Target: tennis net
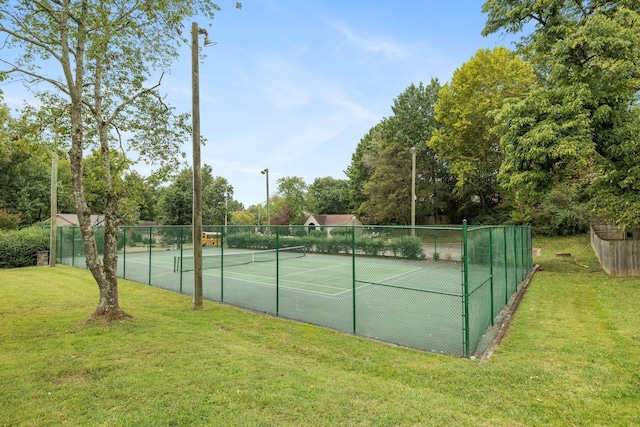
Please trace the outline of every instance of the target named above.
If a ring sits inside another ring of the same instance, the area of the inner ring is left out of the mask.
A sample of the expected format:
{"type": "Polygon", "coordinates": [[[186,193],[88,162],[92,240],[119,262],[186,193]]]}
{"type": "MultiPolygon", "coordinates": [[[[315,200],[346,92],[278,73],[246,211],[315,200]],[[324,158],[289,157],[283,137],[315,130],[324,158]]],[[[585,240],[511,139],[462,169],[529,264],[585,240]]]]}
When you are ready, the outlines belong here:
{"type": "MultiPolygon", "coordinates": [[[[250,252],[230,253],[226,254],[202,255],[202,261],[203,269],[211,269],[234,266],[263,262],[274,262],[277,260],[283,260],[304,257],[306,253],[306,246],[291,247],[250,252]]],[[[192,271],[194,268],[194,258],[191,254],[186,256],[174,256],[174,272],[183,271],[192,271]]]]}

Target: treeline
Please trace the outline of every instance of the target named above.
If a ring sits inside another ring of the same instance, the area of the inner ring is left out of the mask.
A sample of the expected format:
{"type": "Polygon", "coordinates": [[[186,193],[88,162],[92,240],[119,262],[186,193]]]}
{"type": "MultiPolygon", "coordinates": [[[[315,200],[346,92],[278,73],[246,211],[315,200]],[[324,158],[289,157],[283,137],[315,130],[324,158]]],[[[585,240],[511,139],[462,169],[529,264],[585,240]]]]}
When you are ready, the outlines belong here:
{"type": "MultiPolygon", "coordinates": [[[[268,209],[262,204],[247,207],[233,198],[233,186],[223,177],[214,177],[209,166],[203,168],[203,220],[204,224],[274,224],[301,224],[305,214],[353,213],[366,224],[412,224],[412,196],[415,192],[415,224],[460,223],[464,217],[472,224],[532,224],[536,233],[565,235],[584,232],[592,221],[604,222],[628,229],[640,227],[640,168],[636,159],[640,149],[640,14],[635,1],[519,2],[516,8],[511,0],[488,0],[483,9],[488,18],[484,33],[503,32],[518,33],[524,27],[534,30],[520,41],[516,52],[502,47],[482,50],[456,70],[447,84],[432,78],[428,84],[412,84],[392,102],[392,116],[383,118],[359,141],[343,180],[325,176],[308,183],[299,177],[279,178],[268,209]]],[[[0,107],[0,228],[14,228],[49,219],[49,183],[51,154],[38,148],[36,137],[25,137],[25,119],[12,119],[5,107],[0,107]]],[[[115,168],[118,172],[116,189],[121,224],[135,224],[147,219],[162,224],[191,224],[192,185],[191,170],[184,169],[169,179],[167,174],[144,178],[128,167],[115,168]]],[[[96,154],[86,159],[85,189],[91,211],[101,213],[104,201],[98,158],[96,154]]],[[[69,161],[60,152],[58,202],[60,212],[74,212],[69,161]]],[[[127,165],[126,159],[114,154],[113,165],[127,165]]]]}

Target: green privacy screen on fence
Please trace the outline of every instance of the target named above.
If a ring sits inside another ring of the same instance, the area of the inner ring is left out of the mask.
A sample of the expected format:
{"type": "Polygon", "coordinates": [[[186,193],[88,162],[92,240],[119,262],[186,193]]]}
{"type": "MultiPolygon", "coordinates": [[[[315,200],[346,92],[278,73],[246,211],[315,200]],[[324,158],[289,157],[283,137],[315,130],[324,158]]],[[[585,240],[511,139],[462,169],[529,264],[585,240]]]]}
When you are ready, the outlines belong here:
{"type": "MultiPolygon", "coordinates": [[[[530,227],[475,226],[457,226],[438,227],[356,226],[321,228],[298,226],[204,226],[203,230],[217,237],[216,244],[203,247],[203,294],[205,298],[430,352],[468,357],[474,353],[484,333],[532,268],[531,231],[530,227]]],[[[190,226],[156,226],[152,227],[123,227],[119,230],[118,249],[118,275],[123,278],[185,294],[194,293],[192,230],[190,226]]],[[[59,263],[85,268],[84,248],[79,228],[59,227],[57,249],[59,263]]],[[[97,244],[101,247],[103,230],[96,229],[97,244]]]]}

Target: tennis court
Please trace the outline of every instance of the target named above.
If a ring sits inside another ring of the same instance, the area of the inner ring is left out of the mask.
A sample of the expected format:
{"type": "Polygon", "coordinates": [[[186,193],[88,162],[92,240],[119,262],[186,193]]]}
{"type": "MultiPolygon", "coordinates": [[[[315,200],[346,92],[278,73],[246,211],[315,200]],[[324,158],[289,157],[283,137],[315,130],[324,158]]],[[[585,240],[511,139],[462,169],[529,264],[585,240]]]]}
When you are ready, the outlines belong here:
{"type": "MultiPolygon", "coordinates": [[[[338,233],[324,231],[314,235],[304,227],[273,227],[267,232],[263,229],[229,226],[228,230],[219,228],[225,246],[203,247],[203,296],[208,299],[422,350],[467,357],[473,353],[481,337],[531,268],[530,229],[522,227],[439,228],[435,227],[351,227],[338,233]]],[[[118,276],[175,292],[194,295],[193,250],[188,240],[189,228],[148,228],[122,231],[123,237],[137,234],[167,240],[168,244],[130,247],[125,244],[118,256],[118,276]]],[[[86,269],[81,246],[75,243],[76,231],[59,234],[59,262],[86,269]]]]}

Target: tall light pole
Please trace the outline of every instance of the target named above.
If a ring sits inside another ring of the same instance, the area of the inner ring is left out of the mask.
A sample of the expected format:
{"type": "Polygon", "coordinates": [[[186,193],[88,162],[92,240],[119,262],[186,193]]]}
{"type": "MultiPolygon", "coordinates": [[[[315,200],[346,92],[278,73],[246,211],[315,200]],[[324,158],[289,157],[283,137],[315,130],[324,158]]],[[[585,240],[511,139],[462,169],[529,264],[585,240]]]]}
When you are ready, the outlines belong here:
{"type": "Polygon", "coordinates": [[[266,168],[260,172],[265,175],[266,175],[266,206],[267,220],[267,224],[270,228],[270,210],[269,206],[270,202],[269,189],[269,172],[268,168],[266,168]]]}
{"type": "Polygon", "coordinates": [[[204,46],[215,44],[210,41],[206,30],[200,28],[196,22],[192,22],[192,38],[192,109],[192,125],[193,181],[193,201],[192,214],[194,273],[194,282],[193,309],[196,310],[203,308],[203,284],[202,261],[202,180],[201,170],[200,113],[199,90],[199,35],[205,35],[204,46]]]}
{"type": "Polygon", "coordinates": [[[411,227],[412,225],[411,235],[415,237],[415,219],[416,197],[416,193],[415,189],[416,185],[416,146],[411,148],[412,158],[412,173],[411,196],[411,227]]]}

